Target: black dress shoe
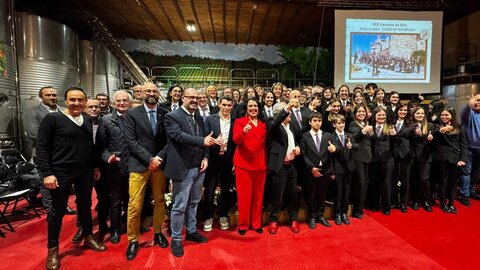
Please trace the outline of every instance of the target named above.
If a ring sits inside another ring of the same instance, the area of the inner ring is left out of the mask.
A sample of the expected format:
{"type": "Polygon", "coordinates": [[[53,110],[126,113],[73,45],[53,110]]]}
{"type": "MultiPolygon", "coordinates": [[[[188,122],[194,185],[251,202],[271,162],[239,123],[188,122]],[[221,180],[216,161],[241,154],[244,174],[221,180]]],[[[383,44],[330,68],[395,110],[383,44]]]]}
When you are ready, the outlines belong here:
{"type": "Polygon", "coordinates": [[[115,231],[112,232],[109,240],[111,243],[116,244],[120,242],[121,237],[120,232],[115,230],[115,231]]]}
{"type": "Polygon", "coordinates": [[[316,227],[316,221],[313,217],[312,219],[309,219],[308,223],[308,227],[311,229],[315,229],[316,227]]]}
{"type": "Polygon", "coordinates": [[[161,247],[162,248],[167,248],[168,246],[168,240],[166,238],[163,234],[163,233],[154,234],[154,243],[161,247]]]}
{"type": "Polygon", "coordinates": [[[238,229],[239,236],[240,235],[242,236],[246,234],[246,230],[242,229],[238,229]]]}
{"type": "Polygon", "coordinates": [[[326,227],[330,227],[331,225],[322,215],[321,217],[317,217],[317,222],[321,224],[326,227]]]}
{"type": "Polygon", "coordinates": [[[400,210],[402,213],[406,213],[407,212],[407,208],[405,204],[401,204],[403,205],[400,205],[400,210]]]}
{"type": "Polygon", "coordinates": [[[128,260],[132,260],[137,256],[138,250],[139,247],[138,242],[130,242],[127,248],[126,253],[126,259],[128,260]]]}
{"type": "Polygon", "coordinates": [[[471,206],[471,202],[470,202],[469,198],[465,197],[460,197],[459,200],[461,204],[467,207],[470,207],[471,206]]]}
{"type": "Polygon", "coordinates": [[[334,223],[337,225],[341,225],[342,223],[342,218],[340,214],[335,214],[334,223]]]}
{"type": "Polygon", "coordinates": [[[411,208],[414,210],[419,210],[420,206],[419,203],[412,203],[411,208]]]}
{"type": "Polygon", "coordinates": [[[83,231],[82,227],[78,227],[77,231],[74,236],[73,235],[72,242],[73,244],[77,244],[83,240],[83,231]]]}
{"type": "Polygon", "coordinates": [[[171,243],[171,248],[172,254],[176,257],[182,257],[184,254],[183,246],[182,245],[181,240],[172,240],[171,243]]]}
{"type": "Polygon", "coordinates": [[[74,210],[67,205],[65,215],[75,215],[78,213],[76,212],[78,211],[74,210]]]}
{"type": "Polygon", "coordinates": [[[445,205],[441,205],[441,207],[440,207],[442,211],[446,213],[450,213],[450,208],[445,205]]]}
{"type": "Polygon", "coordinates": [[[350,223],[350,221],[346,213],[342,213],[341,215],[341,219],[342,221],[345,225],[349,225],[350,223]]]}
{"type": "Polygon", "coordinates": [[[456,207],[452,205],[450,206],[449,207],[450,213],[457,214],[458,213],[456,208],[454,208],[456,207]]]}
{"type": "Polygon", "coordinates": [[[263,229],[261,227],[256,229],[255,228],[255,232],[259,233],[257,234],[262,234],[263,233],[263,229]]]}
{"type": "Polygon", "coordinates": [[[423,209],[424,207],[425,211],[430,212],[434,211],[433,210],[429,203],[428,202],[424,202],[423,205],[423,209]]]}
{"type": "Polygon", "coordinates": [[[185,240],[194,242],[199,243],[204,243],[208,242],[208,239],[196,231],[194,233],[190,234],[187,233],[185,239],[185,240]]]}
{"type": "Polygon", "coordinates": [[[362,219],[363,217],[362,211],[360,210],[353,210],[352,212],[352,216],[353,218],[362,219]]]}

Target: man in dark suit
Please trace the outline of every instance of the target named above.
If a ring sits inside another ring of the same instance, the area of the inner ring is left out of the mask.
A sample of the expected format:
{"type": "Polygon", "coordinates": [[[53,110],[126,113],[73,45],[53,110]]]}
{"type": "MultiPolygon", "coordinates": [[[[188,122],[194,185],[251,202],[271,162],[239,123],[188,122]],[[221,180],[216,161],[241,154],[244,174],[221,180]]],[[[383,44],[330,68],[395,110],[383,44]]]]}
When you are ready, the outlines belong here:
{"type": "Polygon", "coordinates": [[[229,210],[233,203],[232,199],[233,195],[229,190],[232,184],[233,178],[232,174],[233,160],[233,156],[235,147],[232,139],[233,135],[233,123],[231,120],[231,112],[233,105],[233,101],[229,96],[224,96],[218,99],[220,111],[219,113],[208,116],[205,123],[206,133],[213,132],[212,136],[220,139],[220,145],[210,146],[209,165],[205,175],[204,188],[204,198],[205,222],[202,230],[207,232],[212,230],[214,207],[214,200],[215,190],[219,181],[222,192],[219,201],[218,199],[220,229],[225,230],[229,229],[228,216],[229,210]]]}
{"type": "Polygon", "coordinates": [[[300,145],[301,151],[307,168],[309,172],[307,182],[307,190],[308,220],[308,225],[310,229],[316,229],[316,221],[327,227],[332,226],[323,216],[325,208],[325,202],[327,191],[328,182],[333,172],[333,168],[331,154],[336,151],[335,146],[331,143],[334,139],[331,134],[320,130],[322,123],[322,114],[317,112],[311,115],[309,122],[311,126],[311,130],[303,134],[300,145]]]}
{"type": "Polygon", "coordinates": [[[127,223],[127,237],[129,244],[126,253],[127,260],[131,260],[135,258],[138,252],[138,239],[140,232],[140,218],[141,210],[145,195],[146,184],[150,181],[153,197],[155,202],[153,214],[154,243],[163,248],[168,247],[168,241],[162,233],[162,226],[165,215],[165,203],[164,196],[166,184],[166,178],[161,167],[166,159],[165,148],[166,142],[165,129],[163,124],[165,111],[157,106],[159,96],[159,92],[155,84],[151,83],[147,83],[143,85],[144,99],[144,104],[132,109],[128,112],[125,124],[125,135],[127,139],[130,156],[128,160],[128,167],[130,172],[129,183],[129,197],[127,223]]]}
{"type": "Polygon", "coordinates": [[[186,240],[200,243],[204,243],[208,241],[205,237],[198,233],[196,229],[196,217],[197,207],[201,197],[201,193],[205,172],[208,166],[208,148],[205,146],[211,146],[216,143],[211,133],[206,136],[203,118],[194,112],[198,109],[198,99],[199,95],[197,90],[193,88],[189,88],[184,91],[182,98],[183,104],[180,109],[174,111],[165,115],[165,128],[167,133],[168,143],[167,152],[168,160],[165,169],[165,175],[173,181],[173,204],[170,217],[171,221],[172,238],[171,247],[173,256],[182,257],[184,253],[181,240],[182,238],[181,234],[184,223],[186,226],[186,240]]]}
{"type": "Polygon", "coordinates": [[[270,234],[276,234],[278,229],[278,213],[280,212],[283,200],[284,192],[288,198],[288,209],[291,225],[290,230],[295,233],[299,233],[300,229],[297,219],[298,206],[297,177],[297,172],[293,163],[295,158],[300,155],[300,149],[289,126],[291,119],[291,112],[293,107],[299,107],[299,103],[298,99],[290,99],[290,104],[282,106],[276,106],[275,113],[275,117],[269,126],[268,130],[270,139],[268,145],[269,152],[268,165],[270,172],[272,187],[272,200],[270,210],[270,222],[268,230],[270,234]]]}
{"type": "Polygon", "coordinates": [[[220,110],[219,106],[214,106],[209,103],[207,103],[207,95],[206,91],[202,90],[199,90],[199,94],[198,105],[197,113],[203,118],[204,122],[206,122],[207,117],[216,113],[220,110]]]}

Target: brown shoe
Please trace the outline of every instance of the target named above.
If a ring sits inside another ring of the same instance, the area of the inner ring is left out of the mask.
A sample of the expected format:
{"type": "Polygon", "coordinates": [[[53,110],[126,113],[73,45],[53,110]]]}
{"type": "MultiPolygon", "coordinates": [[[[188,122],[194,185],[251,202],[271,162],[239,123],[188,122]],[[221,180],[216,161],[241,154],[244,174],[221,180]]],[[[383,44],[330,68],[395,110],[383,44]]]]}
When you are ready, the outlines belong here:
{"type": "Polygon", "coordinates": [[[55,270],[59,269],[60,264],[59,260],[58,251],[58,245],[57,247],[51,248],[48,249],[48,251],[46,261],[46,269],[49,270],[55,270]]]}
{"type": "Polygon", "coordinates": [[[84,245],[87,248],[89,248],[95,251],[100,252],[106,251],[107,248],[106,247],[102,242],[98,241],[91,235],[87,236],[85,236],[84,245]]]}

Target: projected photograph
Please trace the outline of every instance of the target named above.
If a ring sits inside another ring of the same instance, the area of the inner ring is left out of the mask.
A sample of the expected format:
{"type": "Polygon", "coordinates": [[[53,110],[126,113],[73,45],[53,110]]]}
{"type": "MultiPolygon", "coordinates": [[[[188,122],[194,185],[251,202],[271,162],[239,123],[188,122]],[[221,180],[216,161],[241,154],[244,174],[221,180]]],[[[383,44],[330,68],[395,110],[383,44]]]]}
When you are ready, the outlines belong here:
{"type": "Polygon", "coordinates": [[[408,34],[370,33],[358,33],[350,32],[349,61],[349,72],[347,73],[350,80],[362,79],[389,80],[425,80],[426,76],[428,51],[428,40],[422,37],[422,33],[412,34],[408,34]]]}

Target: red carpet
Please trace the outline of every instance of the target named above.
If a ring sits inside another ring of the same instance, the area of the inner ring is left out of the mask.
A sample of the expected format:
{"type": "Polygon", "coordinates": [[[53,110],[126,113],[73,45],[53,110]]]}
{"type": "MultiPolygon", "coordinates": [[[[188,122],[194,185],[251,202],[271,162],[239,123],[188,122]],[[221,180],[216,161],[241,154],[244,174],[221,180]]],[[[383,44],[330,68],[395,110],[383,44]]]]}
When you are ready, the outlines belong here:
{"type": "MultiPolygon", "coordinates": [[[[108,251],[104,253],[96,253],[71,244],[70,240],[75,232],[75,216],[68,216],[64,219],[60,250],[61,256],[61,269],[246,269],[250,270],[259,269],[420,269],[476,269],[480,262],[480,256],[476,255],[480,248],[478,224],[480,223],[480,203],[475,202],[472,208],[459,207],[459,215],[445,214],[435,207],[433,213],[409,210],[407,215],[394,210],[391,216],[368,212],[363,220],[352,219],[352,224],[337,226],[333,224],[331,228],[318,227],[313,232],[303,223],[299,234],[293,234],[285,227],[281,227],[277,235],[269,235],[266,231],[261,235],[249,230],[243,238],[234,231],[223,232],[216,227],[211,233],[205,234],[210,238],[207,244],[197,244],[185,242],[185,256],[177,259],[171,255],[170,250],[152,246],[152,232],[144,234],[141,239],[141,248],[135,261],[128,262],[123,258],[127,244],[125,234],[120,244],[114,245],[107,243],[108,251]]],[[[46,222],[43,214],[42,219],[21,220],[14,222],[15,233],[7,231],[3,223],[0,227],[6,234],[6,238],[0,238],[1,269],[44,269],[44,261],[46,253],[46,222]]]]}

